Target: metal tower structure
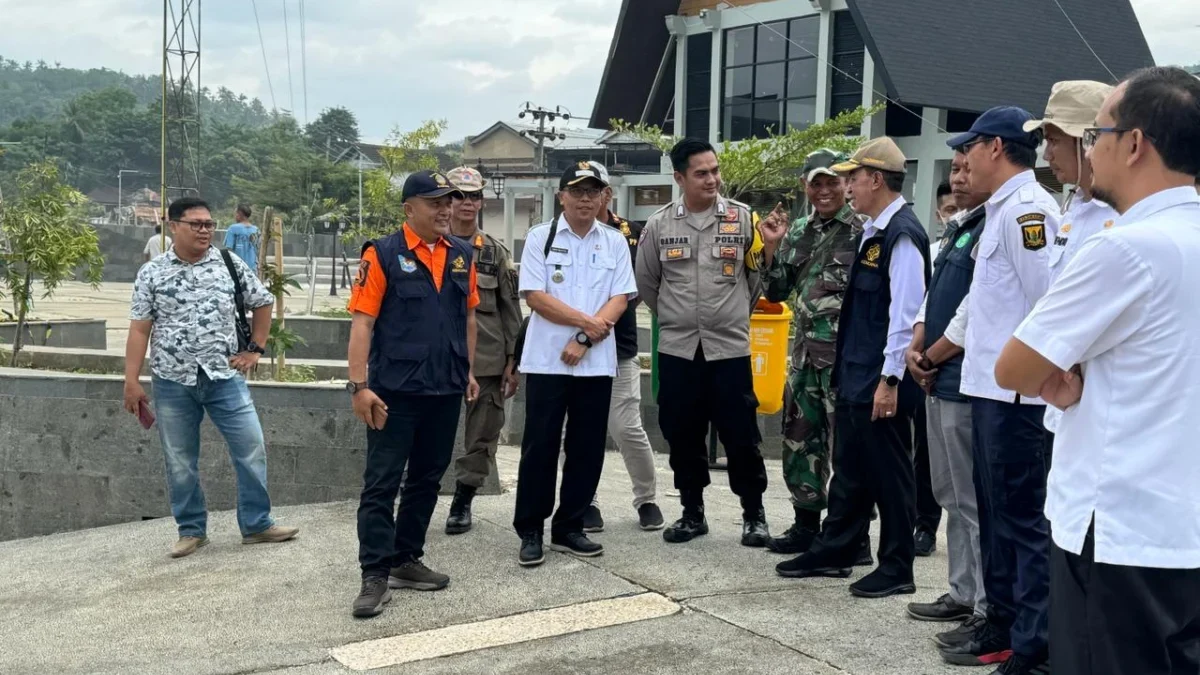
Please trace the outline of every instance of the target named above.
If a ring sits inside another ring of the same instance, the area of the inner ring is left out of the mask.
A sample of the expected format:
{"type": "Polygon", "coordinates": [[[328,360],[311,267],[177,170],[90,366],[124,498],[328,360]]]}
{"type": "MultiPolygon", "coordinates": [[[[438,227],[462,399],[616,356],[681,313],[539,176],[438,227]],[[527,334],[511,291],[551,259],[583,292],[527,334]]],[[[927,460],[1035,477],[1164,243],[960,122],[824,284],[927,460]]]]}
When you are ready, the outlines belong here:
{"type": "Polygon", "coordinates": [[[201,33],[201,0],[163,0],[162,116],[161,169],[161,196],[164,221],[167,207],[172,200],[189,194],[198,195],[200,188],[200,172],[201,33]]]}

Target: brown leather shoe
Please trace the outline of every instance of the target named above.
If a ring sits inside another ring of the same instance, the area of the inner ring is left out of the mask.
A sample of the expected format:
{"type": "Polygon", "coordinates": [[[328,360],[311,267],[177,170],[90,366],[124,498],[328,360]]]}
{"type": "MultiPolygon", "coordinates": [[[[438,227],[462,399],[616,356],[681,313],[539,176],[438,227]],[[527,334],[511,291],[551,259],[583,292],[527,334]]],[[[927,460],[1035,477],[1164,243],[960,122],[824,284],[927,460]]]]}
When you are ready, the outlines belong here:
{"type": "Polygon", "coordinates": [[[182,536],[172,547],[168,555],[172,558],[181,558],[190,555],[195,552],[200,548],[208,544],[208,537],[182,536]]]}
{"type": "Polygon", "coordinates": [[[287,541],[295,537],[301,530],[297,527],[287,527],[274,525],[264,531],[243,538],[243,544],[276,543],[287,541]]]}

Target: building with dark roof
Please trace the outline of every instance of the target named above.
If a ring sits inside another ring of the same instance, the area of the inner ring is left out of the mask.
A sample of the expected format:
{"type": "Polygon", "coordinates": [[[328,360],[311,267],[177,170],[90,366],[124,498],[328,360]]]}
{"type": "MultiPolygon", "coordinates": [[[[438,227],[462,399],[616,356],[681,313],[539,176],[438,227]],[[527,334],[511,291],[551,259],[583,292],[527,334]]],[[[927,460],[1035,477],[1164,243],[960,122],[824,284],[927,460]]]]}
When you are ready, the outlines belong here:
{"type": "MultiPolygon", "coordinates": [[[[967,130],[979,113],[995,105],[1015,103],[1040,116],[1053,83],[1076,78],[1112,82],[1154,61],[1129,0],[797,0],[624,0],[590,126],[607,129],[611,119],[657,124],[669,133],[702,137],[714,143],[767,135],[770,129],[806,126],[859,106],[887,102],[886,110],[863,124],[864,137],[893,136],[910,160],[907,194],[926,223],[932,220],[936,186],[947,178],[951,153],[944,143],[950,134],[967,130]]],[[[1038,173],[1053,188],[1048,169],[1038,173]]]]}

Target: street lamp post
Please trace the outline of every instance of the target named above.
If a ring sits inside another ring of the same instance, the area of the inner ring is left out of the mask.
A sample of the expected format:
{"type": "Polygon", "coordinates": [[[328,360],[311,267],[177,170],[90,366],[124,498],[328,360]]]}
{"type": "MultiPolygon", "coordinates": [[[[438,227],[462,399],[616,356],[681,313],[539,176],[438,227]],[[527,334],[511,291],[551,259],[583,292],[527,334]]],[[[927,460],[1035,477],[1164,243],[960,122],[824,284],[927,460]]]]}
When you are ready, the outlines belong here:
{"type": "MultiPolygon", "coordinates": [[[[477,214],[477,225],[479,229],[483,230],[485,204],[481,201],[479,206],[479,210],[477,214]]],[[[476,167],[476,169],[479,173],[481,177],[487,178],[486,169],[481,160],[480,160],[476,167]]]]}
{"type": "Polygon", "coordinates": [[[122,201],[123,195],[123,173],[139,174],[141,172],[134,170],[122,170],[124,169],[118,171],[118,225],[123,225],[122,201]]]}

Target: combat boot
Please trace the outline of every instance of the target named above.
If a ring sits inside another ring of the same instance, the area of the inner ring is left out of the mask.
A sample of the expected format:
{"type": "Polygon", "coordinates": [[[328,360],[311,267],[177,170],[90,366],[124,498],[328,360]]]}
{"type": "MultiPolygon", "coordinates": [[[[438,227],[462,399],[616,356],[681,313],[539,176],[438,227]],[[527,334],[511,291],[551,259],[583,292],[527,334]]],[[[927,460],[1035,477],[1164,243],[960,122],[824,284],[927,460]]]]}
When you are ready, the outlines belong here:
{"type": "Polygon", "coordinates": [[[465,533],[471,529],[472,525],[471,504],[477,488],[458,482],[446,523],[445,530],[446,534],[451,535],[465,533]]]}
{"type": "Polygon", "coordinates": [[[708,533],[708,526],[705,518],[702,491],[689,491],[681,491],[681,501],[683,505],[682,517],[663,531],[663,537],[666,542],[673,543],[683,543],[708,533]]]}
{"type": "Polygon", "coordinates": [[[743,529],[741,541],[742,546],[761,548],[767,546],[771,538],[769,532],[764,509],[760,499],[752,501],[742,500],[743,512],[743,529]]]}
{"type": "Polygon", "coordinates": [[[767,543],[767,548],[773,552],[778,553],[795,555],[807,552],[819,534],[821,525],[819,512],[798,507],[794,507],[796,520],[794,524],[780,536],[771,538],[767,543]]]}

